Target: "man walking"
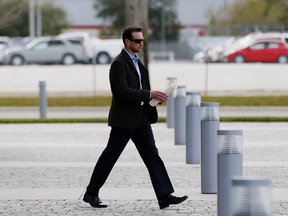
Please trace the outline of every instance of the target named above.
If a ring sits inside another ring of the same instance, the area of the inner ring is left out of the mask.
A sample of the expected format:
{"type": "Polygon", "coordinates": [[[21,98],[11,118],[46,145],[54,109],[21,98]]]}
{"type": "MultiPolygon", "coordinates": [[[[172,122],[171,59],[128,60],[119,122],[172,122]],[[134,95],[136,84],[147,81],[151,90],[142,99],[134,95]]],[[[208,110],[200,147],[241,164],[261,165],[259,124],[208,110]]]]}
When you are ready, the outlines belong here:
{"type": "Polygon", "coordinates": [[[111,128],[110,136],[106,147],[99,158],[96,164],[85,194],[83,200],[94,207],[103,208],[108,206],[103,204],[99,197],[99,191],[108,177],[112,169],[128,142],[131,138],[148,170],[160,209],[168,207],[172,204],[178,204],[186,200],[189,196],[177,197],[172,195],[174,190],[164,164],[158,153],[154,138],[152,129],[150,124],[157,122],[158,116],[156,108],[149,105],[150,99],[156,99],[162,103],[167,101],[168,97],[165,93],[155,90],[151,90],[150,86],[148,70],[139,60],[137,53],[141,51],[144,41],[142,29],[138,27],[131,26],[124,29],[122,36],[124,48],[111,64],[109,76],[112,95],[112,102],[109,113],[108,123],[111,128]]]}

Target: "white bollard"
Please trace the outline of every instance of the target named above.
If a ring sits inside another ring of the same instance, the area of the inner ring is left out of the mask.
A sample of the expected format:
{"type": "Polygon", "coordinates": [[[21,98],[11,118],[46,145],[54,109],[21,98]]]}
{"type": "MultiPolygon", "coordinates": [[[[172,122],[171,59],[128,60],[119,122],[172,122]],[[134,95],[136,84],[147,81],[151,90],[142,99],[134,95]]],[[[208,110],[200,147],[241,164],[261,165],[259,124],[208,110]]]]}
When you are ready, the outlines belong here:
{"type": "Polygon", "coordinates": [[[218,136],[218,143],[217,166],[217,186],[218,184],[217,191],[217,200],[218,216],[232,216],[231,207],[233,198],[231,194],[231,188],[232,190],[231,181],[232,176],[241,176],[243,173],[243,138],[242,134],[243,134],[241,130],[218,130],[217,134],[218,136]]]}
{"type": "Polygon", "coordinates": [[[201,98],[200,93],[194,92],[187,92],[186,97],[186,163],[189,164],[199,164],[201,160],[201,106],[201,98]]]}
{"type": "Polygon", "coordinates": [[[186,143],[186,90],[185,86],[178,86],[178,88],[176,90],[176,95],[174,99],[174,113],[175,123],[174,127],[175,145],[185,145],[186,143]]]}
{"type": "Polygon", "coordinates": [[[204,194],[210,194],[217,193],[217,131],[219,128],[219,103],[201,103],[201,110],[202,114],[201,125],[201,192],[204,194]]]}
{"type": "Polygon", "coordinates": [[[271,188],[270,187],[271,182],[268,177],[255,177],[257,176],[252,177],[234,176],[231,181],[232,181],[232,216],[272,216],[271,188]]]}

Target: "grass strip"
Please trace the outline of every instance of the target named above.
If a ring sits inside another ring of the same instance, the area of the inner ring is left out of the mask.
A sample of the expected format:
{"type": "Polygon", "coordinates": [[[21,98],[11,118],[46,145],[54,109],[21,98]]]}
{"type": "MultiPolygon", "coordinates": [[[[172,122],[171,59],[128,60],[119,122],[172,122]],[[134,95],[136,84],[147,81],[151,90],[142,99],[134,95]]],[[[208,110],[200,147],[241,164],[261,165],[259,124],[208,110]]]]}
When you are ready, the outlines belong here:
{"type": "Polygon", "coordinates": [[[222,122],[288,122],[288,117],[282,117],[264,116],[259,116],[255,117],[251,116],[247,117],[243,116],[244,117],[221,117],[220,120],[222,122]]]}
{"type": "MultiPolygon", "coordinates": [[[[47,99],[47,103],[49,107],[59,107],[78,106],[88,106],[92,107],[97,106],[110,106],[111,102],[111,97],[107,96],[103,96],[99,97],[48,97],[47,99]]],[[[39,98],[37,97],[3,97],[1,98],[0,99],[0,106],[14,106],[25,107],[38,106],[39,104],[39,98]]]]}
{"type": "MultiPolygon", "coordinates": [[[[221,106],[288,106],[288,96],[227,96],[202,96],[201,99],[202,102],[219,102],[221,106]]],[[[111,102],[111,96],[98,96],[94,97],[48,97],[47,101],[48,107],[59,107],[80,106],[84,106],[82,107],[88,106],[92,107],[99,106],[110,106],[111,102]]],[[[18,107],[38,106],[39,102],[37,97],[0,97],[0,106],[20,106],[18,107]]]]}
{"type": "Polygon", "coordinates": [[[21,123],[25,124],[26,123],[65,123],[106,123],[108,122],[107,118],[26,118],[28,119],[22,118],[24,119],[0,119],[0,123],[3,124],[8,124],[21,123]]]}

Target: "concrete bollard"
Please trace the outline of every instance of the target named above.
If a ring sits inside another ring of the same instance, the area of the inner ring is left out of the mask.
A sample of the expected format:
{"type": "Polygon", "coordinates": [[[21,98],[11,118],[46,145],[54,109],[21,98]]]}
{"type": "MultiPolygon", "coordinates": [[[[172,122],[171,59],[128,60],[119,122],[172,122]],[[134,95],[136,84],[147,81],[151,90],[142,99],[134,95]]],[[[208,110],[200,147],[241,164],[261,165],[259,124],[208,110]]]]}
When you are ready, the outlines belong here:
{"type": "Polygon", "coordinates": [[[233,195],[232,204],[232,216],[272,216],[272,207],[271,190],[270,186],[271,182],[268,177],[255,177],[257,176],[252,177],[234,176],[231,181],[232,181],[232,197],[233,195]]]}
{"type": "MultiPolygon", "coordinates": [[[[173,91],[173,92],[168,98],[166,109],[167,117],[167,128],[174,128],[175,121],[174,118],[174,103],[175,91],[173,91]]],[[[168,86],[173,83],[175,83],[176,85],[177,79],[178,78],[172,77],[168,77],[167,80],[168,82],[167,86],[168,86]]]]}
{"type": "Polygon", "coordinates": [[[44,81],[39,81],[39,106],[40,118],[46,118],[47,116],[47,104],[46,87],[46,82],[44,81]]]}
{"type": "Polygon", "coordinates": [[[217,130],[218,139],[218,143],[217,166],[217,186],[218,184],[217,191],[217,200],[218,216],[232,216],[232,211],[231,207],[233,198],[231,194],[231,180],[232,176],[242,176],[243,172],[243,138],[242,134],[243,134],[241,130],[217,130]]]}
{"type": "Polygon", "coordinates": [[[219,128],[219,103],[201,103],[201,111],[202,115],[201,122],[201,192],[204,194],[210,194],[217,193],[217,131],[219,128]]]}
{"type": "Polygon", "coordinates": [[[174,114],[175,126],[174,124],[175,145],[185,145],[186,143],[186,90],[185,86],[178,86],[178,88],[176,90],[176,94],[174,100],[174,114]]]}
{"type": "Polygon", "coordinates": [[[186,163],[189,164],[199,164],[201,159],[201,106],[201,98],[200,93],[194,92],[187,92],[186,97],[186,163]]]}

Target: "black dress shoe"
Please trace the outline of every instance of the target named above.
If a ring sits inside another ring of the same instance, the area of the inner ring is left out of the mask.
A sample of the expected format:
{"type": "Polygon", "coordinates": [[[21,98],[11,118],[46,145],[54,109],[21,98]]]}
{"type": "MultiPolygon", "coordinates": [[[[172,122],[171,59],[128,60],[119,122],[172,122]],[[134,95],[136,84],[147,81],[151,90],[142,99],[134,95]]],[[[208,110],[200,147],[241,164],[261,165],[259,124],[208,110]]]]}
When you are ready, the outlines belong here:
{"type": "Polygon", "coordinates": [[[186,200],[188,197],[189,196],[178,197],[171,195],[167,196],[167,197],[163,199],[159,199],[158,202],[160,209],[166,208],[170,206],[168,205],[175,204],[179,204],[186,200]]]}
{"type": "Polygon", "coordinates": [[[98,196],[95,196],[91,195],[86,192],[83,198],[83,201],[90,204],[92,207],[99,208],[107,208],[108,206],[100,203],[102,203],[102,202],[98,196]]]}

